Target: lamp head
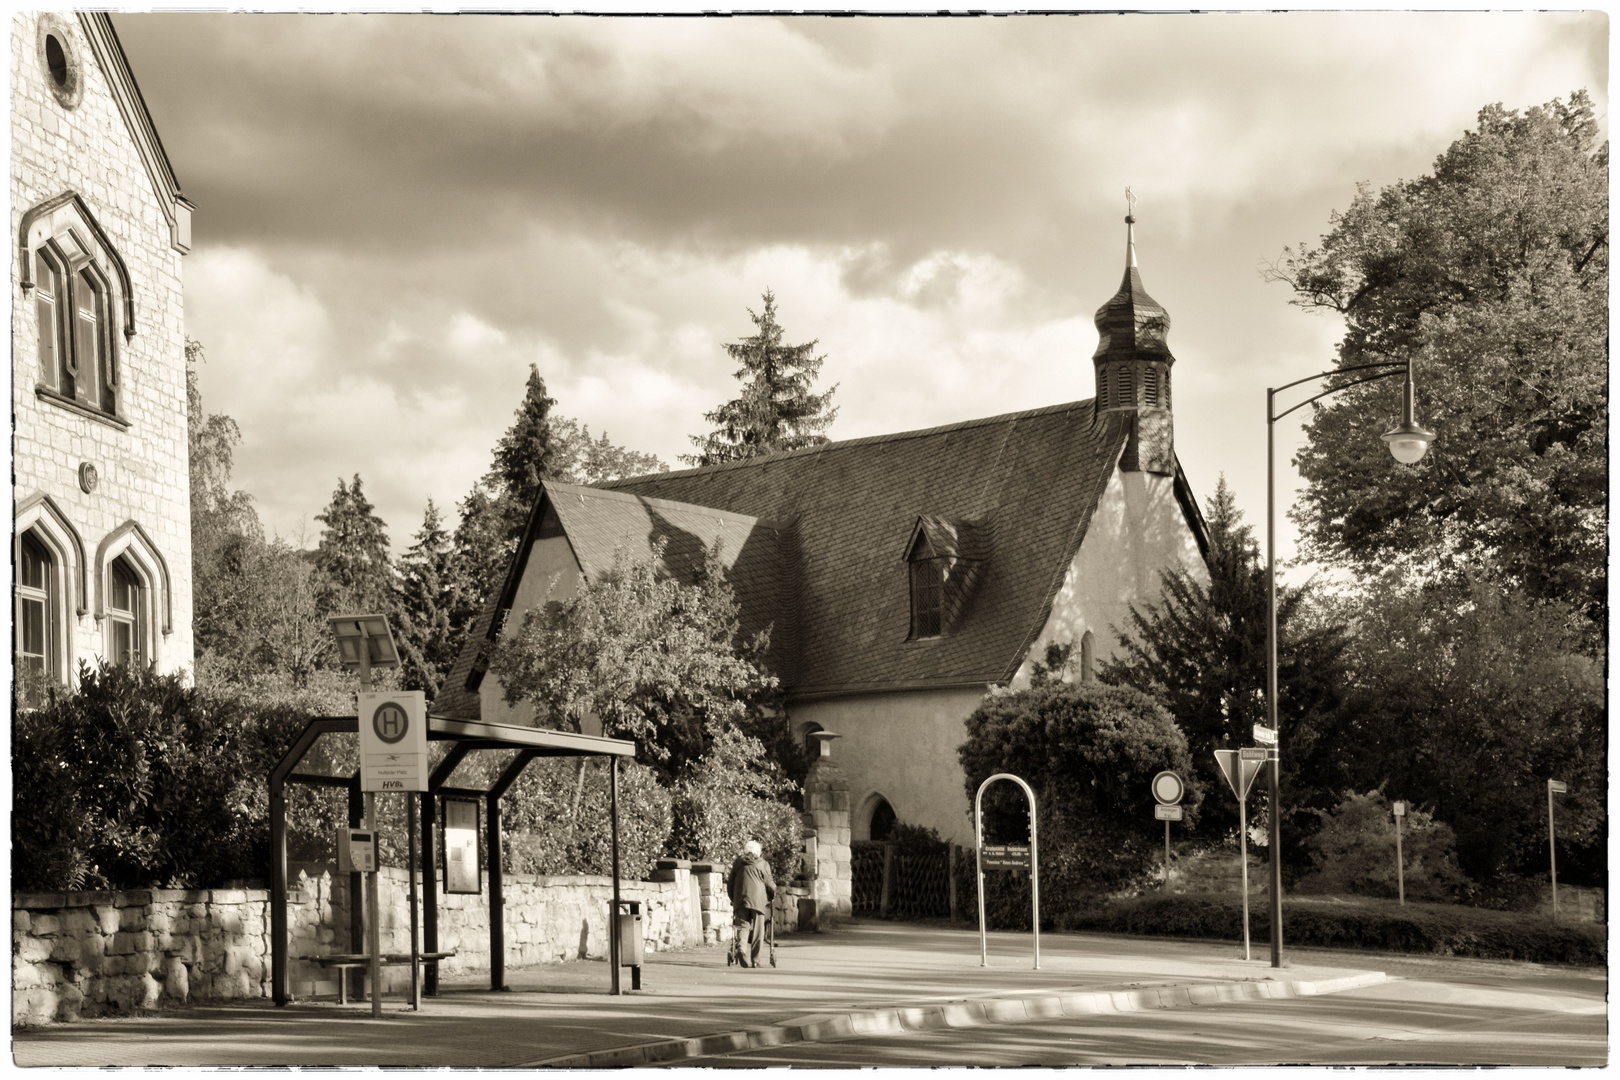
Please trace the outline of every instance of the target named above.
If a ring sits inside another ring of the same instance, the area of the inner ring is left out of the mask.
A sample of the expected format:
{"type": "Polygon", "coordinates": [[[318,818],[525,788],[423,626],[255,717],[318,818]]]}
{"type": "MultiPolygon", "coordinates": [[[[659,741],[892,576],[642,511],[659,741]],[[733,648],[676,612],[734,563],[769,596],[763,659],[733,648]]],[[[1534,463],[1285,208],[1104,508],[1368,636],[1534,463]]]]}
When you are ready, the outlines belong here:
{"type": "Polygon", "coordinates": [[[1386,442],[1393,457],[1402,464],[1415,464],[1424,457],[1430,444],[1435,439],[1435,433],[1421,427],[1413,420],[1408,418],[1381,436],[1386,442]]]}

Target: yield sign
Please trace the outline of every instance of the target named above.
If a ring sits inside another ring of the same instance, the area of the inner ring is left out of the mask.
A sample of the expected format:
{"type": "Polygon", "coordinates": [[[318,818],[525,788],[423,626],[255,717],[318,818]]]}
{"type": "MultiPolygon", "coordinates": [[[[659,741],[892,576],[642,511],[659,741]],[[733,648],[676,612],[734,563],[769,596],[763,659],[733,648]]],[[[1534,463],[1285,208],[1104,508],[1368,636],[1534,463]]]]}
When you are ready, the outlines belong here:
{"type": "Polygon", "coordinates": [[[1239,751],[1235,750],[1214,750],[1220,769],[1240,801],[1245,799],[1255,778],[1264,764],[1264,760],[1240,757],[1239,751]]]}

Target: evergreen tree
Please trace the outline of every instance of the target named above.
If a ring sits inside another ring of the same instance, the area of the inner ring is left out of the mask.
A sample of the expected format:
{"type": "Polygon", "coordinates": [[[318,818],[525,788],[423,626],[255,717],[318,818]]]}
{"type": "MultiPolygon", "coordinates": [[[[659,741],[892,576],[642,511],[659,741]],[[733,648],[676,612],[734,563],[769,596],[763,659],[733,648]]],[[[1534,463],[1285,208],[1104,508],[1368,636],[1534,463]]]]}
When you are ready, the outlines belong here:
{"type": "MultiPolygon", "coordinates": [[[[1260,550],[1223,477],[1206,506],[1210,545],[1206,560],[1210,583],[1182,569],[1163,573],[1161,601],[1130,609],[1131,633],[1122,637],[1120,653],[1099,667],[1102,681],[1132,686],[1154,697],[1174,716],[1186,736],[1199,779],[1210,791],[1227,791],[1214,760],[1213,750],[1251,744],[1252,725],[1266,722],[1266,573],[1260,550]]],[[[1316,619],[1308,603],[1309,589],[1278,586],[1279,718],[1288,749],[1284,757],[1285,798],[1290,809],[1314,805],[1338,793],[1312,774],[1310,761],[1323,716],[1336,706],[1348,636],[1342,626],[1316,619]]],[[[1236,801],[1222,795],[1205,808],[1212,822],[1224,827],[1236,824],[1236,801]]]]}
{"type": "Polygon", "coordinates": [[[436,696],[454,659],[459,640],[452,630],[457,604],[453,545],[437,508],[430,498],[414,543],[399,562],[399,601],[404,687],[423,690],[430,698],[436,696]]]}
{"type": "Polygon", "coordinates": [[[364,497],[360,475],[356,474],[348,486],[341,478],[328,507],[315,517],[325,525],[313,561],[321,579],[321,608],[323,612],[360,611],[387,613],[394,609],[394,587],[393,572],[385,522],[373,513],[373,505],[364,497]]]}
{"type": "Polygon", "coordinates": [[[734,375],[744,384],[739,397],[704,415],[717,428],[708,435],[690,437],[699,453],[682,457],[690,465],[704,466],[747,458],[760,454],[819,445],[828,441],[824,431],[836,417],[837,408],[829,405],[837,386],[817,395],[810,392],[826,357],[813,356],[816,340],[800,345],[783,345],[784,329],[777,323],[774,294],[767,289],[762,313],[748,312],[758,331],[751,337],[724,346],[732,359],[743,364],[734,375]]]}
{"type": "Polygon", "coordinates": [[[491,469],[484,478],[484,484],[497,495],[514,534],[520,532],[530,509],[539,493],[541,479],[553,476],[557,457],[550,416],[555,400],[548,396],[545,383],[536,366],[531,364],[524,399],[517,411],[514,422],[497,444],[491,469]]]}

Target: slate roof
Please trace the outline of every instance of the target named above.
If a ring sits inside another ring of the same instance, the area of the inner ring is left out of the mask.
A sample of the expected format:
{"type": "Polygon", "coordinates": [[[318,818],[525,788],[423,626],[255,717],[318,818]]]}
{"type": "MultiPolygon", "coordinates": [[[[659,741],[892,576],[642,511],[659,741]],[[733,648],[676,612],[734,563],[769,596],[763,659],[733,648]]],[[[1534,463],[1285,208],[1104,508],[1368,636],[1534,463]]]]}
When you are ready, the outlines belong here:
{"type": "MultiPolygon", "coordinates": [[[[1097,413],[1087,400],[922,430],[851,440],[713,466],[615,481],[595,489],[547,483],[560,517],[582,563],[600,566],[627,536],[641,543],[662,530],[687,536],[670,553],[697,552],[717,538],[738,556],[729,564],[748,627],[773,621],[773,660],[791,698],[974,685],[1010,681],[1041,628],[1126,442],[1129,414],[1097,413]],[[944,521],[973,522],[975,538],[985,537],[981,575],[949,633],[935,639],[910,642],[909,580],[904,559],[921,519],[934,529],[944,521]]],[[[515,564],[479,619],[433,710],[433,715],[477,715],[477,694],[463,689],[503,605],[509,603],[522,569],[515,564]]],[[[1178,466],[1175,493],[1201,548],[1208,544],[1202,518],[1178,466]]],[[[527,537],[536,535],[542,505],[536,504],[527,537]]]]}

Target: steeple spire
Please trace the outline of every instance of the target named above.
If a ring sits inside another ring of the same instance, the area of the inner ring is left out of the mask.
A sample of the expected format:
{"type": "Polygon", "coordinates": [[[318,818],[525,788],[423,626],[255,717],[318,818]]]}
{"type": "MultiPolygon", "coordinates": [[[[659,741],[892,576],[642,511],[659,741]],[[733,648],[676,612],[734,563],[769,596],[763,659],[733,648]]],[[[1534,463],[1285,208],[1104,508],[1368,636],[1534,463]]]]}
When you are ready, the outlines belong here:
{"type": "Polygon", "coordinates": [[[1146,293],[1138,266],[1134,234],[1136,197],[1127,187],[1127,233],[1126,266],[1118,291],[1095,313],[1099,339],[1093,358],[1096,380],[1095,408],[1099,417],[1119,413],[1130,422],[1130,434],[1121,464],[1122,470],[1174,475],[1174,461],[1170,404],[1170,370],[1175,360],[1165,339],[1171,322],[1166,310],[1146,293]]]}

